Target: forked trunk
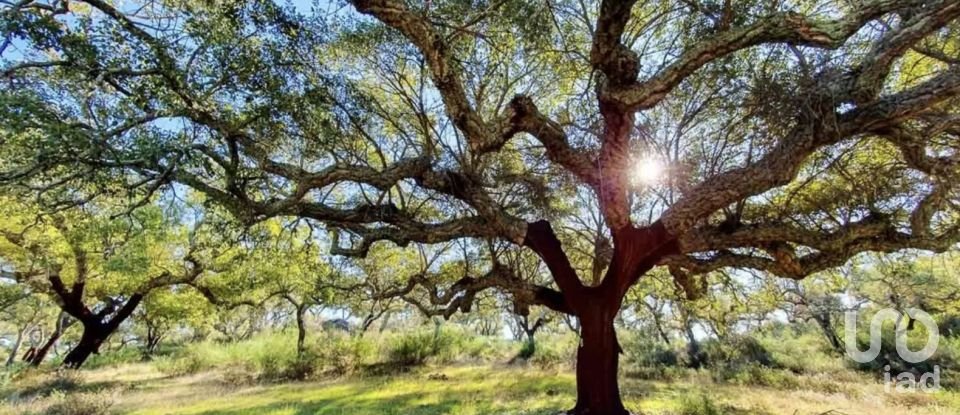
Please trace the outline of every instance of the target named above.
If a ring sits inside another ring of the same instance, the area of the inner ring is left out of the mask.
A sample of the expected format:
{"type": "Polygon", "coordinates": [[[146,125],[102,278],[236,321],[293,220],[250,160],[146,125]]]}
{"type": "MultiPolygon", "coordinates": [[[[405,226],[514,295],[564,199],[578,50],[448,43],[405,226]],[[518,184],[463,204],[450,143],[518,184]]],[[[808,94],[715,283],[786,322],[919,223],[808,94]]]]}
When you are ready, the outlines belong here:
{"type": "MultiPolygon", "coordinates": [[[[626,226],[613,231],[613,253],[603,280],[590,286],[584,286],[563,250],[548,221],[539,221],[528,224],[524,245],[534,250],[546,264],[563,295],[563,302],[551,308],[579,317],[581,343],[578,349],[576,374],[577,386],[577,404],[569,413],[575,415],[628,415],[621,400],[618,382],[618,361],[621,350],[617,340],[614,324],[614,320],[620,309],[624,297],[630,288],[664,256],[679,252],[676,240],[668,234],[663,224],[658,221],[645,228],[626,226]]],[[[629,122],[621,122],[621,126],[633,125],[629,122]]]]}
{"type": "Polygon", "coordinates": [[[100,346],[106,341],[133,312],[142,300],[144,295],[138,293],[131,296],[123,306],[106,322],[101,321],[107,313],[89,318],[83,322],[83,331],[80,341],[64,358],[62,365],[69,368],[80,368],[92,354],[98,354],[100,346]]]}
{"type": "Polygon", "coordinates": [[[618,382],[618,360],[621,351],[613,324],[616,312],[585,313],[580,319],[581,327],[581,342],[577,354],[576,380],[577,386],[577,404],[570,414],[575,415],[624,415],[628,413],[621,400],[618,382]]]}

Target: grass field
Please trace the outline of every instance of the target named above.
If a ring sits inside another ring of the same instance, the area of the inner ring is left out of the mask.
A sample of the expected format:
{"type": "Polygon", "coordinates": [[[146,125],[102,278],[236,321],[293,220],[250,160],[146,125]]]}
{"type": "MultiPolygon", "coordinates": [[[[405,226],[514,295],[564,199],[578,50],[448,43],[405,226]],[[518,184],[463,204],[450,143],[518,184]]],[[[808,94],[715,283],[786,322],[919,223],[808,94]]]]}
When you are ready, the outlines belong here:
{"type": "MultiPolygon", "coordinates": [[[[574,378],[568,371],[547,371],[526,367],[474,366],[431,367],[389,376],[367,376],[325,381],[270,384],[245,383],[229,372],[213,371],[178,377],[166,376],[147,364],[129,364],[84,372],[66,394],[55,392],[46,398],[16,399],[15,390],[6,390],[5,413],[59,413],[50,409],[57,401],[74,400],[69,406],[82,410],[76,402],[91,401],[108,405],[111,412],[141,414],[180,414],[365,415],[400,414],[422,415],[445,414],[556,414],[572,406],[574,399],[574,378]]],[[[726,414],[840,414],[854,415],[893,414],[960,414],[960,397],[955,393],[941,391],[935,394],[885,392],[880,384],[868,382],[833,383],[822,390],[800,389],[787,390],[711,383],[707,377],[671,382],[655,382],[624,379],[623,392],[628,408],[638,413],[695,415],[726,414]]]]}

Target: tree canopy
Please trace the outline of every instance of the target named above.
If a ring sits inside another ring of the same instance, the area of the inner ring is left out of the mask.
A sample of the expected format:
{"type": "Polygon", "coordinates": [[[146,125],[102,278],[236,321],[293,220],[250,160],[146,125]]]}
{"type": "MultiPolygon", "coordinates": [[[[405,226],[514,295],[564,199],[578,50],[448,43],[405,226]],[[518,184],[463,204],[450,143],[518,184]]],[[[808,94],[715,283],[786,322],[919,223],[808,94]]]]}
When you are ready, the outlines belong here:
{"type": "MultiPolygon", "coordinates": [[[[141,205],[157,195],[190,188],[249,224],[273,218],[298,218],[326,226],[334,254],[364,256],[377,242],[439,244],[468,238],[491,264],[449,284],[450,294],[430,298],[445,306],[492,287],[507,291],[519,306],[540,305],[581,319],[581,361],[604,375],[580,373],[577,413],[623,413],[616,386],[617,343],[612,323],[628,290],[654,266],[666,266],[675,285],[693,299],[703,293],[703,274],[722,269],[751,269],[794,279],[844,264],[850,257],[866,251],[946,250],[958,241],[957,205],[960,6],[956,1],[774,2],[655,1],[605,0],[598,4],[581,2],[351,0],[349,4],[319,3],[309,9],[265,1],[234,2],[154,1],[115,4],[106,0],[5,2],[2,10],[4,91],[0,92],[0,181],[54,209],[81,205],[103,196],[128,198],[128,206],[141,205]],[[499,249],[530,249],[550,270],[552,284],[521,277],[494,254],[499,249]]],[[[412,282],[430,289],[432,270],[412,282]]]]}

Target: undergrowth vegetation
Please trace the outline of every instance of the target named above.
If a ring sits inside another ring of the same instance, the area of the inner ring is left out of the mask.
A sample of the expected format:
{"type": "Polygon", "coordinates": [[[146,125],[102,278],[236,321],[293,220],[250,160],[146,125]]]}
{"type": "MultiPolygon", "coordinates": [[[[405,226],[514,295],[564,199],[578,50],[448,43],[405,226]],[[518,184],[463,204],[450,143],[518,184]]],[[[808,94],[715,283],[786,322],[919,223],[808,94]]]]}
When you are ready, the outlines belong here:
{"type": "MultiPolygon", "coordinates": [[[[445,368],[474,365],[493,367],[530,367],[537,373],[569,373],[574,366],[578,338],[573,334],[543,333],[533,341],[512,341],[494,336],[477,336],[457,325],[428,324],[412,330],[360,334],[331,329],[308,336],[303,352],[298,355],[295,338],[284,331],[265,331],[245,340],[231,342],[210,340],[183,344],[145,363],[164,378],[181,378],[210,373],[218,384],[231,390],[256,385],[273,385],[293,381],[328,381],[334,379],[388,379],[408,373],[428,373],[428,381],[451,381],[447,375],[432,373],[445,368]]],[[[829,345],[815,328],[803,326],[770,325],[760,330],[719,339],[668,343],[632,331],[620,335],[624,358],[621,369],[627,380],[685,385],[711,385],[813,393],[863,401],[863,385],[876,385],[883,380],[875,365],[853,364],[829,345]]],[[[112,414],[118,386],[85,382],[81,371],[54,370],[52,366],[38,369],[16,366],[3,371],[2,394],[16,413],[53,414],[112,414]]],[[[680,395],[668,414],[699,415],[766,412],[741,412],[716,400],[714,396],[701,392],[680,395]]],[[[960,357],[960,338],[944,337],[932,361],[941,366],[942,386],[950,391],[957,386],[951,374],[960,357]]],[[[101,371],[142,361],[142,357],[133,353],[108,351],[96,358],[101,371]]],[[[944,404],[934,396],[897,396],[887,398],[892,405],[919,407],[944,404]]]]}

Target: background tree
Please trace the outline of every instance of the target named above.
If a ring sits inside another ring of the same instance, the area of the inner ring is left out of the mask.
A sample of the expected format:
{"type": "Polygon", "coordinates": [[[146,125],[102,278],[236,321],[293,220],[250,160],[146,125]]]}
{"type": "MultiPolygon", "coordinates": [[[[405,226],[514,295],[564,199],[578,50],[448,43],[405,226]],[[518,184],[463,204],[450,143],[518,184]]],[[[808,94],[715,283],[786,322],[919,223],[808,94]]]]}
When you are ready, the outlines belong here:
{"type": "Polygon", "coordinates": [[[537,304],[578,318],[582,340],[578,353],[576,414],[624,414],[617,382],[619,346],[613,325],[627,291],[655,266],[663,264],[691,298],[703,293],[697,275],[725,268],[754,269],[793,279],[840,265],[859,251],[891,252],[909,248],[942,251],[956,243],[957,106],[960,78],[956,44],[960,6],[955,1],[775,2],[748,1],[718,3],[616,0],[548,3],[368,0],[351,0],[355,12],[302,16],[267,1],[225,5],[202,2],[154,3],[119,8],[100,0],[69,2],[50,0],[4,4],[4,71],[9,85],[0,96],[4,157],[0,181],[32,189],[71,186],[81,192],[39,193],[46,204],[74,204],[113,189],[131,189],[133,201],[176,183],[194,188],[247,223],[286,215],[323,223],[335,233],[333,253],[363,256],[375,242],[439,244],[459,239],[496,240],[528,248],[541,257],[554,279],[552,287],[527,283],[499,263],[454,281],[439,299],[469,310],[463,299],[497,286],[522,305],[537,304]],[[581,254],[594,256],[590,273],[582,272],[581,254]],[[578,219],[592,214],[602,219],[602,226],[578,219]]]}
{"type": "MultiPolygon", "coordinates": [[[[98,210],[92,205],[82,210],[48,216],[15,213],[33,211],[29,206],[7,199],[6,221],[0,231],[3,238],[2,254],[4,259],[14,264],[13,278],[19,283],[48,294],[61,310],[80,323],[83,330],[80,340],[64,358],[63,364],[69,367],[79,367],[129,318],[148,294],[154,290],[193,282],[203,274],[211,259],[210,245],[201,249],[196,233],[188,234],[155,207],[141,208],[132,212],[130,217],[111,219],[108,211],[98,210]]],[[[34,358],[39,364],[45,352],[34,358]]],[[[218,255],[214,250],[211,257],[215,259],[218,255]]]]}
{"type": "Polygon", "coordinates": [[[0,308],[0,313],[3,317],[3,325],[7,326],[4,331],[10,330],[15,336],[11,339],[5,339],[9,348],[9,354],[4,365],[11,366],[16,363],[21,354],[32,357],[31,350],[35,350],[37,344],[43,336],[42,326],[49,317],[52,307],[45,299],[26,290],[22,286],[10,284],[3,288],[13,288],[21,291],[14,294],[17,300],[9,303],[4,307],[0,308]],[[24,354],[24,344],[28,345],[24,354]]]}
{"type": "Polygon", "coordinates": [[[33,366],[38,366],[44,361],[51,350],[55,350],[57,343],[70,327],[74,326],[77,321],[68,314],[60,310],[53,319],[52,327],[46,337],[41,336],[39,343],[39,347],[29,349],[22,358],[33,366]]]}
{"type": "Polygon", "coordinates": [[[166,287],[154,290],[144,300],[139,308],[134,312],[133,319],[137,327],[135,331],[144,357],[146,358],[154,356],[163,341],[179,330],[203,326],[210,314],[214,311],[212,306],[202,295],[187,287],[166,287]]]}
{"type": "Polygon", "coordinates": [[[277,222],[268,222],[257,229],[256,245],[240,267],[239,272],[246,273],[260,281],[257,285],[259,296],[265,301],[275,297],[288,304],[292,309],[297,331],[297,355],[302,357],[305,352],[305,342],[307,334],[307,317],[309,312],[334,305],[332,288],[337,284],[337,271],[322,260],[317,241],[313,241],[299,229],[294,229],[287,233],[277,222]]]}

